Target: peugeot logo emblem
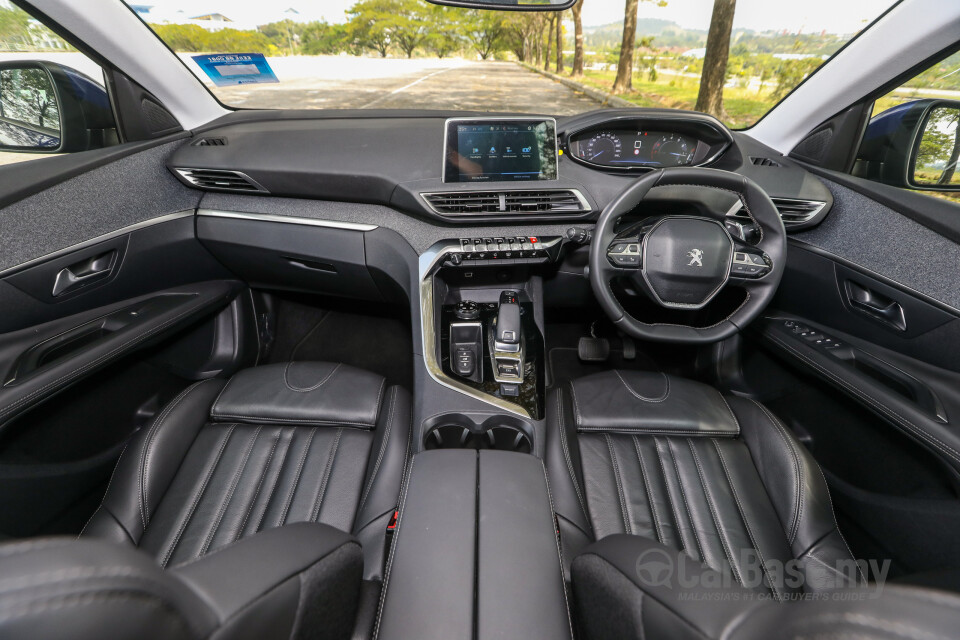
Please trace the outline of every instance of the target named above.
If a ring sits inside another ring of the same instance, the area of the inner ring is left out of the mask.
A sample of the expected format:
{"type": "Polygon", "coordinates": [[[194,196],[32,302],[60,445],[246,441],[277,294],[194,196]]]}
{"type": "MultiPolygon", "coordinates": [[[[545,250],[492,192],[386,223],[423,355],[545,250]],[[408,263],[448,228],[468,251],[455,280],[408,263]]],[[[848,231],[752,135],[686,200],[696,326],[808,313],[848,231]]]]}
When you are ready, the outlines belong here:
{"type": "Polygon", "coordinates": [[[693,249],[687,253],[687,256],[691,258],[690,262],[687,264],[690,266],[702,267],[703,250],[699,249],[693,249]]]}

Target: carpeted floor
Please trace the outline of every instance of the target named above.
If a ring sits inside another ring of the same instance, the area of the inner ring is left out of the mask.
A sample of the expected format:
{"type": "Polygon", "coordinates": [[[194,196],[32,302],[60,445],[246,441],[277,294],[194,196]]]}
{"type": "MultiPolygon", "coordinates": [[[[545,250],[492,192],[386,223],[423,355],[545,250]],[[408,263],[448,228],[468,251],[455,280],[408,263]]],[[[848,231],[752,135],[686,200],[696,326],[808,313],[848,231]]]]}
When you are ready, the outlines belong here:
{"type": "Polygon", "coordinates": [[[279,301],[276,338],[266,361],[271,362],[318,360],[340,362],[383,375],[390,385],[399,385],[412,390],[412,339],[410,325],[397,317],[367,313],[354,313],[342,310],[329,310],[282,297],[279,301]]]}

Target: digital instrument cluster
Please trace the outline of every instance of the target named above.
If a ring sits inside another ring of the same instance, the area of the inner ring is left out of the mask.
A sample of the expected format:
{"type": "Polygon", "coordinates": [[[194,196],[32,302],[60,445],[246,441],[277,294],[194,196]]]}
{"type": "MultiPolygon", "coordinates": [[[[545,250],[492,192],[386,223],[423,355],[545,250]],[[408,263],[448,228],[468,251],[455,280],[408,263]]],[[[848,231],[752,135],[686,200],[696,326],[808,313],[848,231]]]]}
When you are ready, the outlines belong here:
{"type": "Polygon", "coordinates": [[[589,164],[617,168],[660,168],[693,165],[701,142],[694,137],[673,132],[661,131],[613,129],[587,133],[571,138],[571,152],[577,159],[589,164]]]}

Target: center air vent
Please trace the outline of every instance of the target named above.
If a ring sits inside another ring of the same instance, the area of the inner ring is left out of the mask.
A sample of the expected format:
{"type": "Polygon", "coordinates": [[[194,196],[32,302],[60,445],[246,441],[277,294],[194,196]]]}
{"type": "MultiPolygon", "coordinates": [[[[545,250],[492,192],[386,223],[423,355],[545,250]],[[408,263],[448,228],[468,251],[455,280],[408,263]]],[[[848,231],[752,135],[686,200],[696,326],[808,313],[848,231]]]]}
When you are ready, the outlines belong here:
{"type": "Polygon", "coordinates": [[[203,137],[194,142],[192,146],[225,146],[227,142],[226,138],[222,137],[203,137]]]}
{"type": "Polygon", "coordinates": [[[175,172],[191,185],[204,189],[252,193],[268,193],[266,189],[242,172],[230,170],[175,168],[175,172]]]}
{"type": "Polygon", "coordinates": [[[492,215],[508,213],[546,214],[563,213],[584,213],[590,211],[590,206],[579,191],[572,189],[552,189],[546,190],[487,191],[465,191],[441,193],[426,193],[422,195],[434,212],[443,215],[492,215]]]}
{"type": "MultiPolygon", "coordinates": [[[[820,201],[802,200],[783,198],[771,198],[780,215],[785,227],[792,227],[804,224],[814,219],[816,215],[822,211],[827,203],[820,201]]],[[[745,211],[742,209],[732,216],[740,222],[751,222],[745,211]]]]}

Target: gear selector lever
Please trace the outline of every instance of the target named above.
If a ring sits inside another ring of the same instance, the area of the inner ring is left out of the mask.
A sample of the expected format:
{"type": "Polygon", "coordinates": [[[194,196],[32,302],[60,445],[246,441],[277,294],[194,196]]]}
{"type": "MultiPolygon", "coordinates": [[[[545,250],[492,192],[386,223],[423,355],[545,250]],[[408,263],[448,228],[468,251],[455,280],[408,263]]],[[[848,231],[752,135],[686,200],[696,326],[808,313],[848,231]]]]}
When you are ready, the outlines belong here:
{"type": "Polygon", "coordinates": [[[506,352],[516,352],[520,351],[521,331],[521,319],[517,293],[513,291],[504,291],[500,294],[499,307],[497,318],[495,347],[497,351],[506,352]]]}

